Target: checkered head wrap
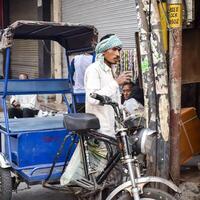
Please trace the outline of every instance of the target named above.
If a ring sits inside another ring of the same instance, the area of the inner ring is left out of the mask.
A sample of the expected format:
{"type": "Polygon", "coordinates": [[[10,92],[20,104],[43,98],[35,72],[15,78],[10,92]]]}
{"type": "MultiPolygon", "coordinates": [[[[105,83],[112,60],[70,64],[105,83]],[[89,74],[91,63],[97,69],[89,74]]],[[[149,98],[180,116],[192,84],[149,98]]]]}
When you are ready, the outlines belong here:
{"type": "Polygon", "coordinates": [[[113,35],[110,37],[105,39],[98,43],[95,49],[96,53],[96,59],[99,60],[97,59],[102,59],[102,55],[103,57],[102,53],[107,50],[114,47],[118,47],[122,48],[122,43],[120,39],[115,35],[113,35]]]}

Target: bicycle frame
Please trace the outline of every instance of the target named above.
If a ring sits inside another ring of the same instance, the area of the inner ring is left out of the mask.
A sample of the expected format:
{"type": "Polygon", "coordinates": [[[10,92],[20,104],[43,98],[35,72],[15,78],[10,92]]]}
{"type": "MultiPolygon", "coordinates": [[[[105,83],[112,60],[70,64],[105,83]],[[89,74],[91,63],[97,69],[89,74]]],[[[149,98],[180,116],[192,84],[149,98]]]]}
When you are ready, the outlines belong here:
{"type": "Polygon", "coordinates": [[[122,159],[123,163],[127,165],[129,173],[130,180],[120,185],[115,189],[111,193],[105,200],[110,200],[119,193],[124,190],[129,191],[133,196],[135,200],[139,200],[140,198],[139,196],[142,192],[145,185],[149,183],[161,183],[167,186],[177,193],[181,193],[180,189],[174,184],[172,182],[160,177],[150,176],[145,177],[141,177],[139,167],[137,163],[137,159],[133,158],[130,152],[129,153],[129,148],[127,142],[125,129],[118,132],[118,137],[121,135],[123,144],[121,144],[124,148],[119,151],[117,151],[114,155],[110,157],[106,166],[98,176],[94,180],[93,173],[91,170],[89,161],[87,155],[88,157],[87,139],[85,139],[89,137],[97,139],[108,143],[115,146],[119,145],[119,140],[117,144],[117,142],[114,138],[104,135],[93,130],[89,130],[88,132],[84,133],[77,133],[80,135],[80,139],[82,151],[83,161],[85,173],[85,177],[90,181],[94,183],[95,188],[91,188],[94,190],[102,188],[101,184],[105,181],[112,169],[116,166],[118,162],[122,159]]]}
{"type": "MultiPolygon", "coordinates": [[[[112,103],[111,99],[98,95],[92,95],[92,96],[101,101],[105,100],[104,104],[107,104],[112,106],[115,112],[117,120],[116,119],[118,129],[116,135],[117,139],[117,143],[119,151],[116,155],[109,160],[107,166],[97,178],[96,181],[99,184],[103,183],[109,173],[113,168],[119,160],[121,156],[122,161],[127,167],[130,180],[118,186],[106,199],[106,200],[110,200],[116,195],[121,192],[121,191],[126,190],[133,196],[134,200],[140,200],[140,194],[143,193],[143,188],[146,184],[151,183],[161,183],[167,186],[173,190],[177,193],[181,193],[181,191],[176,185],[169,181],[163,178],[159,177],[150,176],[146,177],[141,177],[140,172],[139,166],[138,166],[136,158],[132,156],[133,151],[130,147],[130,144],[128,143],[129,139],[127,134],[128,130],[123,124],[123,113],[121,113],[119,108],[117,104],[116,103],[112,103]],[[114,164],[111,163],[115,160],[114,164]]],[[[98,133],[94,131],[89,135],[95,138],[95,134],[98,135],[98,133]]],[[[101,137],[99,134],[99,138],[100,140],[104,140],[105,136],[101,134],[101,137]]],[[[88,165],[89,163],[87,159],[86,159],[85,159],[88,165]]]]}
{"type": "MultiPolygon", "coordinates": [[[[87,177],[89,181],[91,178],[90,176],[92,173],[89,160],[88,158],[88,154],[87,139],[85,138],[90,137],[102,141],[111,145],[117,146],[117,141],[113,138],[106,135],[104,135],[93,130],[91,130],[86,133],[78,133],[80,136],[80,142],[82,151],[83,165],[86,179],[87,177]]],[[[102,172],[96,177],[95,182],[99,185],[104,182],[104,181],[109,173],[115,166],[120,159],[120,154],[118,150],[109,160],[106,166],[102,172]]]]}
{"type": "Polygon", "coordinates": [[[146,184],[151,183],[161,183],[169,187],[177,193],[181,193],[181,191],[176,185],[169,181],[163,178],[159,177],[152,176],[144,177],[140,177],[140,173],[138,165],[134,162],[136,161],[132,156],[130,150],[129,152],[129,147],[128,143],[127,134],[125,130],[124,130],[117,132],[117,137],[121,140],[118,142],[119,146],[124,148],[121,148],[121,153],[123,157],[123,162],[127,165],[129,173],[130,179],[130,181],[128,181],[122,184],[115,189],[106,199],[106,200],[110,200],[116,195],[122,191],[126,189],[134,198],[134,200],[140,200],[140,199],[139,195],[143,192],[143,188],[146,184]]]}

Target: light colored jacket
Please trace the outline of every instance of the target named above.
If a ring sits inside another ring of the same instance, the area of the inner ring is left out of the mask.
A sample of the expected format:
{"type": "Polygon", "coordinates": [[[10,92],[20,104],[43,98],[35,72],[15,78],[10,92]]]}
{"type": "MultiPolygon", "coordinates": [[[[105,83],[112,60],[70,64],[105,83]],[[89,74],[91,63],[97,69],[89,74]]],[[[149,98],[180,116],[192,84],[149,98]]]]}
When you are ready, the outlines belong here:
{"type": "Polygon", "coordinates": [[[89,95],[94,92],[100,95],[105,95],[109,97],[114,101],[119,103],[120,105],[120,95],[119,86],[115,79],[114,79],[111,68],[104,63],[100,62],[101,61],[96,61],[96,62],[92,64],[86,69],[84,83],[85,83],[86,99],[85,103],[86,105],[86,112],[89,113],[95,114],[98,118],[100,122],[100,127],[101,125],[100,131],[104,134],[114,137],[115,137],[115,119],[114,112],[113,108],[109,105],[99,105],[99,101],[92,98],[89,95]]]}

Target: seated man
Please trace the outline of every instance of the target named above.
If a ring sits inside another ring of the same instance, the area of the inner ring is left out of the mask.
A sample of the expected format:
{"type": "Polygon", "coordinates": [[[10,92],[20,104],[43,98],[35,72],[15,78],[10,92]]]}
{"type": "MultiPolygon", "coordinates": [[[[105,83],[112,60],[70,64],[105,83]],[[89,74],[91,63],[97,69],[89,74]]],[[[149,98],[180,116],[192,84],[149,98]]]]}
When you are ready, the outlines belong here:
{"type": "Polygon", "coordinates": [[[122,102],[125,109],[127,111],[127,115],[133,115],[135,118],[143,116],[144,111],[143,102],[144,102],[143,97],[143,93],[141,89],[132,82],[128,82],[130,83],[125,83],[122,88],[122,102]]]}
{"type": "MultiPolygon", "coordinates": [[[[20,118],[29,117],[33,117],[38,114],[38,110],[36,110],[37,96],[38,95],[18,95],[16,96],[11,96],[10,103],[12,107],[8,109],[8,112],[9,118],[15,118],[13,117],[20,118]]],[[[19,75],[19,79],[21,80],[28,79],[28,75],[24,73],[23,73],[19,75]]]]}

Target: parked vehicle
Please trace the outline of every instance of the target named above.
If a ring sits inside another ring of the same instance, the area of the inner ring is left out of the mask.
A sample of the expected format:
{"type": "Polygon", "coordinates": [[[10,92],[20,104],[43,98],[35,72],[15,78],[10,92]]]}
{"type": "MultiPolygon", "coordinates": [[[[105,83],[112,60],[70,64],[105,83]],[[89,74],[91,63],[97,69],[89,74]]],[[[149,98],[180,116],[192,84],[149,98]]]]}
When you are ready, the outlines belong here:
{"type": "Polygon", "coordinates": [[[169,187],[176,193],[180,193],[179,188],[171,182],[159,177],[151,177],[142,175],[141,167],[136,155],[142,153],[146,154],[150,148],[154,133],[150,130],[135,126],[129,124],[131,118],[125,119],[117,104],[107,97],[100,96],[92,93],[92,97],[101,101],[102,105],[111,105],[115,111],[117,126],[116,139],[98,132],[99,126],[99,121],[94,115],[82,113],[75,113],[75,102],[84,102],[84,92],[74,93],[70,73],[69,55],[73,53],[81,53],[94,50],[94,41],[97,36],[97,30],[92,26],[72,25],[70,24],[47,22],[19,21],[2,31],[1,38],[1,47],[6,49],[5,79],[0,81],[0,94],[2,98],[4,114],[4,120],[0,122],[1,143],[0,164],[0,200],[10,200],[12,197],[12,191],[17,190],[19,183],[24,182],[31,184],[42,183],[44,187],[63,190],[67,192],[72,192],[82,198],[89,199],[94,199],[105,189],[116,188],[107,196],[107,200],[116,199],[167,199],[172,200],[176,197],[161,190],[147,187],[151,183],[161,183],[169,187]],[[65,48],[69,75],[68,79],[41,79],[19,80],[10,80],[8,77],[10,62],[10,48],[14,39],[30,39],[51,40],[56,41],[65,48]],[[39,94],[56,94],[58,93],[62,94],[69,112],[64,117],[64,128],[63,123],[63,116],[35,118],[9,119],[7,110],[6,97],[10,95],[39,94]],[[73,184],[67,185],[63,187],[59,186],[55,187],[52,183],[59,182],[60,178],[66,167],[77,145],[78,141],[80,141],[82,153],[84,173],[84,177],[74,180],[73,184]],[[104,143],[107,148],[108,154],[108,160],[105,168],[97,175],[95,170],[91,166],[89,158],[89,150],[87,145],[91,138],[104,143]],[[72,106],[71,108],[65,94],[70,94],[72,98],[72,106]]]}
{"type": "MultiPolygon", "coordinates": [[[[68,185],[69,190],[72,187],[75,192],[80,191],[78,196],[82,196],[88,198],[99,191],[103,191],[105,188],[110,187],[112,183],[109,180],[109,176],[121,161],[121,169],[113,178],[117,180],[122,174],[122,179],[112,185],[112,188],[116,188],[107,196],[106,200],[117,199],[121,200],[124,199],[132,199],[136,200],[143,199],[156,199],[154,200],[162,199],[175,200],[181,192],[177,186],[170,181],[167,180],[160,177],[141,175],[141,167],[137,157],[140,153],[146,154],[150,151],[151,145],[156,133],[153,131],[134,124],[134,120],[131,118],[124,119],[123,111],[120,110],[118,104],[112,101],[109,97],[99,95],[94,93],[90,96],[100,101],[102,106],[104,105],[108,105],[112,106],[115,112],[117,125],[116,130],[116,139],[103,134],[96,130],[100,128],[99,121],[94,114],[72,113],[65,115],[64,120],[64,124],[67,130],[76,132],[80,136],[81,149],[85,174],[85,178],[81,177],[79,179],[75,180],[73,185],[68,185]],[[116,147],[116,151],[113,155],[111,152],[106,166],[97,177],[96,174],[92,168],[89,157],[88,142],[91,139],[95,139],[104,142],[106,145],[109,153],[112,146],[116,147]],[[176,193],[176,197],[160,189],[151,188],[149,183],[159,183],[163,184],[171,189],[176,193]],[[81,187],[83,190],[79,191],[81,187]]],[[[95,200],[95,197],[91,198],[95,200]]]]}
{"type": "Polygon", "coordinates": [[[58,182],[62,173],[77,144],[70,142],[74,139],[70,132],[65,129],[63,125],[63,116],[53,116],[29,118],[11,119],[8,118],[8,112],[6,98],[10,95],[43,94],[62,94],[64,101],[69,112],[75,112],[75,102],[83,101],[84,97],[83,93],[74,94],[72,84],[70,77],[70,68],[68,69],[69,73],[69,77],[65,79],[35,79],[21,80],[9,79],[9,75],[11,47],[15,39],[49,40],[58,42],[65,49],[67,62],[69,68],[69,55],[73,53],[81,53],[94,50],[94,40],[97,36],[97,31],[95,27],[87,25],[76,25],[64,23],[29,21],[18,21],[1,31],[1,48],[6,50],[5,74],[5,78],[0,81],[0,93],[3,104],[4,118],[0,122],[1,149],[0,156],[0,200],[10,200],[12,197],[12,191],[17,190],[18,186],[21,182],[25,182],[30,185],[41,183],[47,179],[52,182],[58,182]],[[70,106],[66,94],[72,95],[72,106],[70,106]],[[53,171],[50,170],[53,164],[53,171]]]}

